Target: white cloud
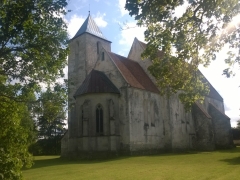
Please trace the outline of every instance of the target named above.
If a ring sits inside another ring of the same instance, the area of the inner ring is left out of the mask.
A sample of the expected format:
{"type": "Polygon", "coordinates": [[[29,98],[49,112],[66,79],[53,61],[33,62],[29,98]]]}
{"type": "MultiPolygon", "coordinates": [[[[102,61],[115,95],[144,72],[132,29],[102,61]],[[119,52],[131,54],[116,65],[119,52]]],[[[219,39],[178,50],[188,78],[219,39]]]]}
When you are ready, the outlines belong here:
{"type": "Polygon", "coordinates": [[[99,27],[106,27],[108,23],[103,19],[106,15],[105,13],[101,14],[99,11],[96,16],[95,18],[94,16],[94,20],[98,26],[99,27]]]}
{"type": "Polygon", "coordinates": [[[130,22],[122,24],[119,22],[117,22],[121,25],[119,26],[123,29],[120,31],[120,35],[118,43],[121,45],[121,50],[117,52],[122,55],[127,56],[127,52],[128,53],[131,46],[135,37],[139,40],[143,42],[145,42],[144,37],[144,31],[147,29],[143,27],[140,27],[136,26],[136,22],[130,22]]]}
{"type": "Polygon", "coordinates": [[[129,13],[127,12],[129,11],[125,10],[125,6],[126,0],[118,0],[118,7],[120,11],[122,16],[124,16],[124,15],[129,13]]]}
{"type": "Polygon", "coordinates": [[[76,34],[78,30],[81,26],[86,18],[82,17],[83,16],[79,16],[75,14],[72,16],[71,15],[70,21],[68,23],[68,32],[70,36],[71,39],[75,34],[76,34]]]}
{"type": "Polygon", "coordinates": [[[137,37],[140,41],[144,41],[144,31],[147,29],[143,27],[138,27],[135,22],[129,22],[131,23],[127,23],[122,26],[123,30],[121,30],[120,34],[121,38],[120,39],[119,44],[124,45],[131,46],[132,43],[135,37],[137,37]]]}
{"type": "Polygon", "coordinates": [[[224,103],[227,107],[228,108],[225,107],[226,112],[225,112],[231,119],[231,124],[234,128],[236,125],[236,120],[240,119],[240,110],[239,112],[240,104],[240,100],[239,102],[240,96],[240,91],[239,84],[240,74],[236,74],[236,76],[235,77],[227,78],[226,77],[222,75],[223,71],[223,69],[227,68],[228,66],[229,65],[225,64],[224,59],[227,58],[227,53],[228,49],[226,45],[217,55],[217,59],[216,60],[211,62],[211,63],[208,68],[199,67],[202,72],[209,81],[220,94],[223,98],[224,99],[224,103]]]}

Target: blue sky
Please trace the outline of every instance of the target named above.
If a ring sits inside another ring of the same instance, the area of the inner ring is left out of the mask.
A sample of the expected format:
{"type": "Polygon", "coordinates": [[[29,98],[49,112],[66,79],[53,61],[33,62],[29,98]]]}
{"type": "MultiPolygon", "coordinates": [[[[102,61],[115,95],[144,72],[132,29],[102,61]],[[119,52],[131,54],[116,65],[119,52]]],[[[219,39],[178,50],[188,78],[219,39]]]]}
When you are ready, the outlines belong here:
{"type": "MultiPolygon", "coordinates": [[[[136,23],[133,18],[129,16],[127,11],[124,8],[125,0],[70,0],[67,9],[71,10],[65,18],[68,24],[68,30],[70,38],[74,36],[82,24],[89,14],[89,10],[92,17],[95,21],[101,30],[103,34],[108,40],[112,42],[112,52],[125,56],[127,56],[134,38],[135,37],[144,42],[144,28],[136,27],[136,23]],[[122,30],[121,27],[131,27],[126,30],[122,30]]],[[[240,87],[240,70],[236,69],[239,73],[235,77],[231,78],[226,78],[222,75],[222,71],[226,66],[224,63],[224,59],[226,56],[227,48],[224,48],[221,52],[217,54],[217,59],[207,68],[199,67],[202,72],[207,78],[224,99],[225,109],[226,114],[231,118],[231,125],[236,127],[236,122],[240,117],[240,87]]]]}

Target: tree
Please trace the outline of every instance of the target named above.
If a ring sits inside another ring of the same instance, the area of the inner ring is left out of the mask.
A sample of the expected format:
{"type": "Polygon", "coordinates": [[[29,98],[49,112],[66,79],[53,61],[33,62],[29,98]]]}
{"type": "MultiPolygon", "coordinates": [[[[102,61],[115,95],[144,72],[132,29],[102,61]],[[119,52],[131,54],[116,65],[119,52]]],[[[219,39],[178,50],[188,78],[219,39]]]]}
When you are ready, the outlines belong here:
{"type": "Polygon", "coordinates": [[[26,0],[22,1],[10,0],[1,0],[0,3],[0,107],[0,114],[1,120],[0,133],[0,178],[5,179],[21,179],[21,174],[20,170],[24,164],[30,164],[31,157],[27,150],[29,144],[34,135],[29,133],[32,127],[31,118],[31,111],[28,106],[34,101],[38,101],[35,98],[36,93],[39,93],[43,84],[50,84],[60,77],[64,77],[63,70],[66,64],[66,57],[68,52],[67,45],[67,35],[66,24],[62,18],[66,13],[67,0],[26,0]]]}
{"type": "Polygon", "coordinates": [[[38,129],[38,136],[39,138],[35,146],[40,147],[39,151],[34,153],[41,154],[55,154],[60,153],[60,141],[65,132],[65,125],[67,105],[67,94],[66,92],[67,86],[63,86],[59,84],[56,84],[54,88],[48,87],[46,91],[42,92],[40,96],[39,106],[36,108],[35,112],[37,115],[37,120],[36,118],[38,129]]]}
{"type": "Polygon", "coordinates": [[[4,97],[0,97],[0,115],[1,119],[0,134],[0,179],[17,179],[21,178],[20,170],[24,164],[27,167],[31,166],[31,157],[28,151],[29,139],[29,125],[26,129],[23,124],[25,119],[28,112],[26,107],[24,103],[18,103],[8,98],[4,97]]]}
{"type": "Polygon", "coordinates": [[[238,120],[237,123],[237,129],[240,129],[240,120],[238,120]]]}
{"type": "MultiPolygon", "coordinates": [[[[229,57],[225,60],[229,65],[240,64],[240,59],[239,55],[240,51],[239,37],[240,31],[240,23],[236,24],[231,24],[232,18],[240,13],[240,5],[238,0],[168,0],[158,1],[136,0],[126,0],[126,8],[131,16],[135,16],[139,26],[146,26],[145,39],[147,42],[147,47],[142,56],[145,58],[150,58],[153,62],[149,69],[151,73],[156,79],[162,94],[170,95],[173,93],[180,92],[179,98],[184,104],[186,109],[190,109],[192,104],[199,99],[203,100],[203,96],[208,93],[208,85],[201,74],[197,69],[200,64],[207,66],[210,62],[216,58],[216,53],[219,52],[224,45],[228,45],[230,49],[228,53],[229,57]],[[162,51],[163,56],[159,57],[159,51],[162,51]],[[182,8],[185,12],[180,14],[182,8]],[[238,53],[234,52],[238,49],[238,53]]],[[[226,68],[223,73],[228,77],[232,74],[231,68],[226,68]]]]}

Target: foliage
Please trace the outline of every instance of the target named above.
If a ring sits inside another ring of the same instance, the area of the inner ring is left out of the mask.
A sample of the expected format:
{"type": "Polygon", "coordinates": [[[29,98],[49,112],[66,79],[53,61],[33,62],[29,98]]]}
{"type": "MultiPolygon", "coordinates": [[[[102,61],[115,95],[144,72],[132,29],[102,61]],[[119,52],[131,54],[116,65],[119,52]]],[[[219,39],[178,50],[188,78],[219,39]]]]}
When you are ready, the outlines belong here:
{"type": "MultiPolygon", "coordinates": [[[[57,84],[57,82],[53,88],[49,87],[48,86],[47,90],[41,93],[39,98],[40,100],[38,106],[35,106],[34,111],[36,115],[36,120],[38,128],[38,141],[30,147],[30,151],[35,155],[39,155],[60,154],[60,141],[66,130],[64,126],[67,125],[63,122],[66,120],[67,96],[67,86],[63,86],[62,84],[57,84]]],[[[64,84],[67,85],[67,83],[64,84]]]]}
{"type": "Polygon", "coordinates": [[[39,139],[29,147],[29,151],[32,152],[30,153],[36,156],[43,155],[60,155],[61,151],[61,143],[62,135],[58,135],[54,137],[52,137],[49,139],[39,139]]]}
{"type": "Polygon", "coordinates": [[[238,120],[237,123],[237,128],[240,129],[240,120],[238,120]]]}
{"type": "Polygon", "coordinates": [[[21,179],[20,169],[25,164],[30,165],[31,157],[27,150],[29,145],[35,138],[34,125],[32,120],[34,119],[31,108],[34,103],[36,93],[40,92],[42,84],[46,83],[50,84],[60,77],[63,77],[63,69],[66,65],[67,47],[67,36],[66,25],[62,18],[66,13],[65,7],[67,4],[67,0],[26,0],[22,1],[10,0],[2,0],[0,3],[0,107],[0,115],[1,119],[0,134],[1,138],[0,145],[0,178],[9,179],[21,179]]]}
{"type": "Polygon", "coordinates": [[[231,131],[232,131],[233,139],[234,140],[240,140],[240,129],[238,128],[232,128],[231,131]]]}
{"type": "MultiPolygon", "coordinates": [[[[145,37],[148,46],[142,55],[145,58],[150,58],[153,64],[148,68],[156,79],[162,94],[166,94],[170,95],[180,90],[180,99],[188,110],[192,103],[199,99],[203,99],[203,96],[207,94],[209,89],[207,83],[202,82],[202,77],[198,71],[198,66],[202,63],[205,67],[216,58],[216,53],[220,51],[223,46],[227,44],[231,51],[228,53],[229,57],[224,61],[232,66],[237,63],[240,66],[240,46],[239,42],[240,24],[231,24],[232,18],[240,13],[240,5],[238,0],[175,0],[171,1],[167,0],[159,1],[135,0],[127,0],[125,7],[131,16],[135,16],[139,26],[146,26],[145,37]],[[159,51],[164,55],[159,57],[159,51]],[[237,48],[239,53],[234,53],[237,48]]],[[[230,68],[224,69],[224,74],[229,77],[232,72],[230,68]]]]}
{"type": "Polygon", "coordinates": [[[11,180],[16,179],[20,179],[21,175],[20,171],[23,165],[29,167],[31,164],[31,156],[28,152],[29,138],[31,138],[29,126],[26,129],[24,125],[22,125],[27,117],[24,114],[28,112],[25,103],[18,103],[5,97],[0,97],[0,115],[1,119],[0,134],[0,179],[5,179],[5,180],[9,179],[11,180]]]}

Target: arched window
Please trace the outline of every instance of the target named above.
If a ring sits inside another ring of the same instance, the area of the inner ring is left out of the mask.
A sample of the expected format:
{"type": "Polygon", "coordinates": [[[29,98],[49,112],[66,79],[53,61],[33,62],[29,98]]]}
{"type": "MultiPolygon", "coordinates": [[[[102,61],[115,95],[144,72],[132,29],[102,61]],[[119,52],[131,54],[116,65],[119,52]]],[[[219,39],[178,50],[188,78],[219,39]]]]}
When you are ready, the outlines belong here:
{"type": "Polygon", "coordinates": [[[103,134],[103,110],[101,105],[99,105],[101,104],[97,105],[96,110],[96,132],[99,134],[103,134]]]}

